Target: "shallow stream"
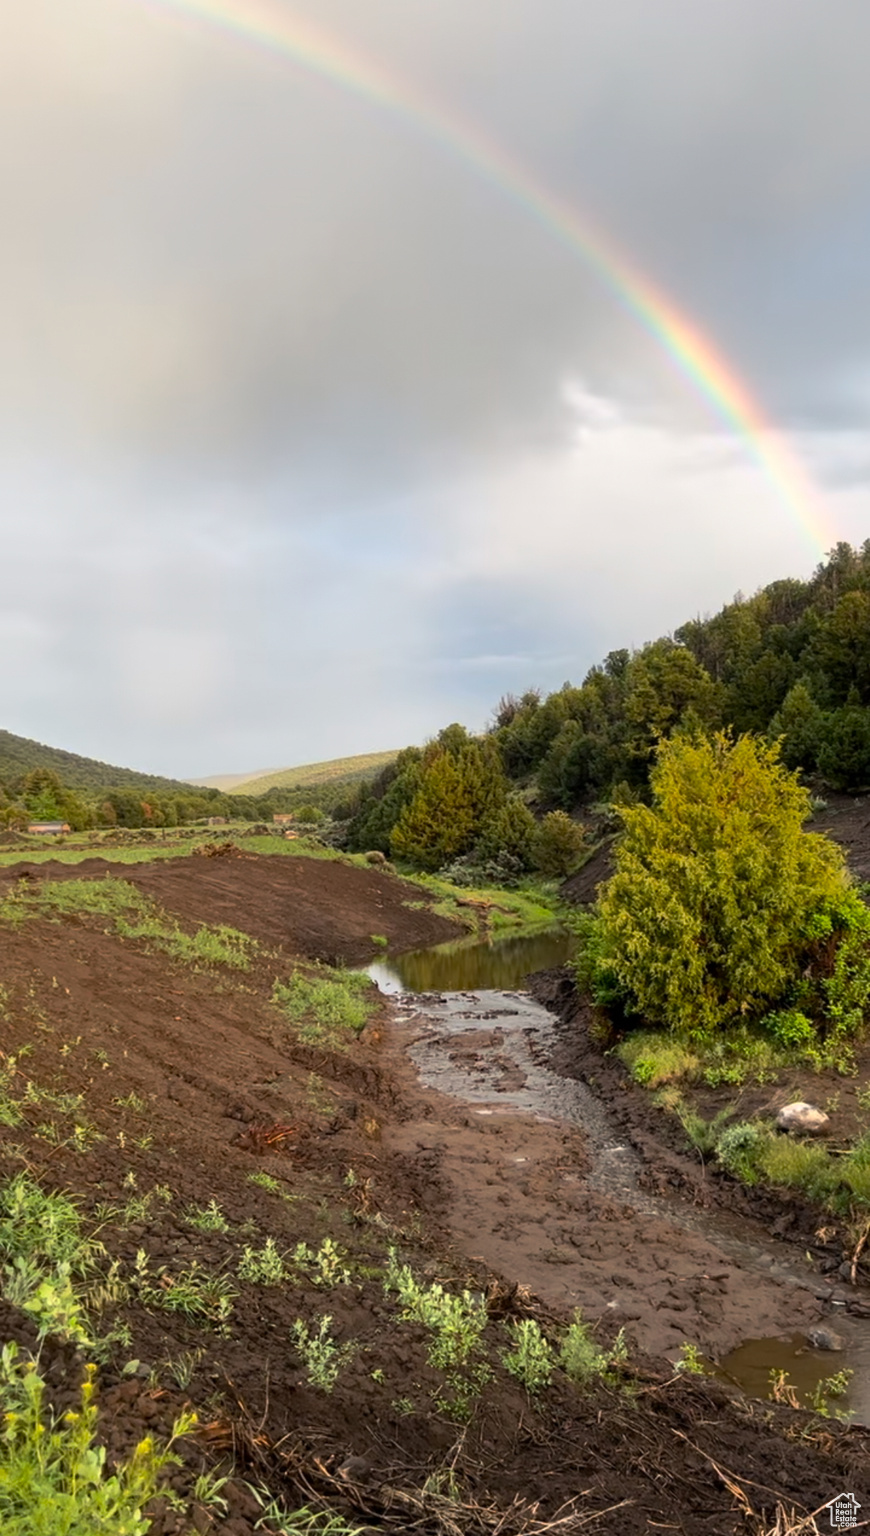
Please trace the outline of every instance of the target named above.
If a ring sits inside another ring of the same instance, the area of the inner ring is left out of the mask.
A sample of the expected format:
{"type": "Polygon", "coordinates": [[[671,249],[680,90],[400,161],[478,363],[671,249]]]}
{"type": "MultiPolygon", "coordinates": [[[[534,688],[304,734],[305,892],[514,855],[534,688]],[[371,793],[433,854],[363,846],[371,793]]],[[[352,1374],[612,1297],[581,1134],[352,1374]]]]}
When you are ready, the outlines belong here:
{"type": "MultiPolygon", "coordinates": [[[[573,942],[566,930],[556,928],[489,942],[472,939],[373,962],[367,970],[383,992],[396,996],[410,1015],[421,1016],[426,1023],[409,1051],[423,1085],[475,1106],[479,1114],[496,1114],[500,1105],[528,1112],[538,1118],[582,1126],[592,1164],[586,1184],[637,1210],[706,1237],[743,1270],[762,1272],[813,1292],[819,1285],[796,1253],[737,1215],[701,1210],[678,1200],[653,1196],[640,1187],[641,1160],[612,1124],[606,1108],[584,1082],[557,1074],[547,1066],[556,1037],[554,1017],[524,989],[528,974],[565,963],[573,942]],[[459,1037],[476,1030],[484,1033],[472,1067],[455,1048],[459,1037]]],[[[767,1396],[770,1371],[784,1369],[802,1401],[823,1379],[846,1368],[854,1373],[844,1404],[861,1422],[870,1423],[870,1323],[847,1315],[844,1305],[832,1307],[829,1322],[847,1346],[841,1353],[812,1349],[804,1337],[746,1340],[719,1363],[718,1369],[752,1395],[767,1396]]]]}

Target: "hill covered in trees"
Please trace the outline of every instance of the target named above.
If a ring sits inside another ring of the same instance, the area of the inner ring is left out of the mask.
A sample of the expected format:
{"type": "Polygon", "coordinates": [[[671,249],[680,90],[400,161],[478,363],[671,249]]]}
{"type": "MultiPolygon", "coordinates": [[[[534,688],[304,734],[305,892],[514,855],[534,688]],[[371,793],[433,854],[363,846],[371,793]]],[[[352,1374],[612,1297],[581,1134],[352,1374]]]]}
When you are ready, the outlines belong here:
{"type": "Polygon", "coordinates": [[[351,848],[378,848],[434,867],[460,858],[481,866],[504,855],[531,868],[529,810],[574,812],[597,801],[645,797],[656,744],[681,728],[756,734],[779,742],[784,765],[836,790],[870,789],[870,543],[857,550],[840,543],[807,581],[789,578],[772,583],[749,598],[739,596],[712,617],[691,619],[674,632],[635,650],[614,650],[577,685],[568,682],[546,697],[537,689],[501,699],[485,737],[473,738],[451,725],[427,749],[407,748],[346,806],[351,848]],[[501,779],[497,796],[502,835],[496,833],[491,800],[480,799],[480,756],[501,779]]]}
{"type": "Polygon", "coordinates": [[[82,791],[95,791],[101,788],[123,788],[134,790],[190,793],[191,785],[178,780],[109,764],[0,730],[0,782],[17,780],[36,769],[46,769],[54,773],[71,789],[82,791]]]}

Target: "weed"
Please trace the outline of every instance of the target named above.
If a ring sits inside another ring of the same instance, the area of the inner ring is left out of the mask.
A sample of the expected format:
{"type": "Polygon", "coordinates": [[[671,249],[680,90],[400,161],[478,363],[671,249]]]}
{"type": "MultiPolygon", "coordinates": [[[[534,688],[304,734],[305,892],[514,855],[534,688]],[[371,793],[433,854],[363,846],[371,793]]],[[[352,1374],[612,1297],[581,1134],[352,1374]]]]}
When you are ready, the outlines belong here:
{"type": "Polygon", "coordinates": [[[180,1390],[185,1390],[189,1387],[195,1371],[205,1354],[205,1350],[201,1349],[182,1351],[178,1356],[165,1362],[165,1369],[173,1381],[180,1390]]]}
{"type": "Polygon", "coordinates": [[[310,1331],[301,1318],[296,1320],[291,1331],[296,1347],[305,1364],[309,1384],[327,1393],[332,1393],[343,1365],[355,1353],[356,1346],[351,1342],[340,1345],[331,1335],[332,1316],[326,1315],[321,1318],[318,1331],[310,1331]]]}
{"type": "Polygon", "coordinates": [[[71,1198],[59,1192],[46,1193],[25,1173],[18,1173],[0,1188],[0,1258],[12,1261],[20,1257],[44,1270],[51,1269],[61,1263],[68,1263],[71,1273],[84,1274],[102,1248],[82,1235],[79,1209],[71,1198]]]}
{"type": "Polygon", "coordinates": [[[201,1232],[215,1232],[226,1233],[229,1229],[229,1223],[216,1201],[213,1197],[207,1205],[200,1209],[194,1208],[186,1214],[185,1219],[188,1224],[201,1232]]]}
{"type": "Polygon", "coordinates": [[[416,1411],[413,1401],[406,1397],[399,1397],[391,1401],[391,1408],[401,1416],[409,1416],[416,1411]]]}
{"type": "Polygon", "coordinates": [[[325,1288],[329,1288],[341,1284],[347,1284],[350,1280],[350,1272],[345,1263],[347,1256],[345,1252],[329,1238],[325,1238],[317,1252],[312,1251],[304,1242],[299,1243],[294,1251],[293,1261],[296,1266],[306,1272],[315,1285],[325,1288]]]}
{"type": "Polygon", "coordinates": [[[849,1417],[840,1411],[831,1408],[831,1401],[845,1395],[854,1372],[847,1368],[819,1381],[809,1399],[810,1405],[816,1413],[823,1417],[849,1417]]]}
{"type": "Polygon", "coordinates": [[[158,1273],[156,1285],[152,1281],[147,1270],[147,1260],[141,1250],[137,1262],[137,1275],[140,1296],[145,1305],[179,1313],[194,1323],[225,1325],[231,1315],[237,1291],[227,1276],[201,1268],[196,1260],[186,1269],[173,1276],[164,1268],[158,1273]]]}
{"type": "Polygon", "coordinates": [[[219,1476],[217,1472],[202,1473],[196,1478],[193,1489],[193,1502],[207,1508],[218,1508],[225,1514],[228,1509],[228,1503],[221,1493],[221,1489],[226,1486],[229,1481],[229,1476],[219,1476]]]}
{"type": "Polygon", "coordinates": [[[276,1529],[280,1536],[364,1536],[363,1527],[349,1525],[342,1517],[326,1512],[312,1511],[307,1506],[289,1513],[278,1500],[270,1496],[268,1490],[255,1488],[247,1484],[257,1499],[263,1512],[255,1527],[258,1530],[265,1526],[276,1529]]]}
{"type": "Polygon", "coordinates": [[[288,1278],[288,1271],[283,1257],[277,1249],[273,1237],[268,1237],[263,1248],[258,1251],[246,1245],[238,1267],[238,1278],[244,1282],[268,1286],[280,1285],[288,1278]]]}
{"type": "Polygon", "coordinates": [[[274,1193],[281,1194],[281,1187],[279,1181],[271,1175],[264,1171],[258,1171],[247,1174],[248,1181],[274,1193]]]}
{"type": "Polygon", "coordinates": [[[117,1097],[113,1098],[112,1102],[116,1107],[130,1110],[136,1113],[144,1113],[147,1108],[147,1101],[138,1096],[136,1093],[131,1091],[126,1097],[117,1097]]]}
{"type": "Polygon", "coordinates": [[[491,1376],[490,1368],[481,1358],[483,1351],[483,1335],[488,1319],[485,1300],[465,1290],[458,1296],[448,1292],[437,1282],[424,1289],[415,1278],[409,1266],[399,1266],[393,1249],[389,1253],[384,1289],[398,1291],[403,1319],[421,1322],[432,1335],[428,1357],[429,1363],[445,1374],[452,1396],[437,1398],[437,1405],[461,1420],[468,1418],[475,1398],[491,1376]]]}
{"type": "Polygon", "coordinates": [[[613,1357],[598,1346],[591,1336],[589,1325],[584,1322],[579,1307],[562,1342],[559,1355],[560,1364],[568,1377],[578,1385],[585,1386],[597,1377],[605,1374],[613,1357]]]}
{"type": "Polygon", "coordinates": [[[705,1368],[702,1356],[697,1346],[688,1342],[684,1342],[680,1349],[679,1355],[675,1365],[675,1370],[688,1375],[705,1375],[705,1368]]]}
{"type": "Polygon", "coordinates": [[[527,1318],[509,1323],[513,1338],[513,1350],[502,1354],[502,1360],[507,1370],[522,1383],[532,1395],[550,1384],[554,1362],[554,1351],[535,1320],[527,1318]]]}
{"type": "Polygon", "coordinates": [[[0,1521],[5,1536],[34,1536],[35,1531],[80,1534],[101,1531],[107,1536],[144,1536],[151,1522],[142,1513],[144,1505],[158,1492],[162,1470],[179,1461],[171,1446],[194,1426],[195,1416],[186,1414],[176,1421],[170,1441],[159,1449],[149,1436],[139,1443],[130,1459],[108,1474],[105,1449],[94,1444],[98,1412],[95,1400],[94,1367],[89,1365],[81,1388],[81,1408],[57,1421],[45,1406],[46,1385],[34,1361],[19,1361],[16,1344],[6,1344],[0,1357],[0,1404],[3,1410],[0,1521]]]}
{"type": "Polygon", "coordinates": [[[271,999],[297,1028],[298,1039],[304,1044],[340,1046],[347,1041],[348,1036],[361,1033],[375,1005],[374,987],[368,977],[362,973],[337,971],[324,967],[320,973],[307,977],[298,972],[287,982],[275,981],[271,999]]]}

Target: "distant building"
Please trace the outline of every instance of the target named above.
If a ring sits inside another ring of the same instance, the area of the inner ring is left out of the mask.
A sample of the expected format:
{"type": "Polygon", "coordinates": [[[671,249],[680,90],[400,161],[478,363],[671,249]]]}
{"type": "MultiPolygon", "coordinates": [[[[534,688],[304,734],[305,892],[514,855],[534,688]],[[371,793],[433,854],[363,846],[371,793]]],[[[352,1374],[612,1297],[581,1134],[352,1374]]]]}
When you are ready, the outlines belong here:
{"type": "Polygon", "coordinates": [[[211,816],[207,818],[207,825],[214,826],[227,824],[227,818],[220,816],[211,816]]]}
{"type": "Polygon", "coordinates": [[[57,821],[31,822],[27,828],[28,832],[34,834],[62,834],[69,833],[71,829],[68,823],[57,821]]]}
{"type": "Polygon", "coordinates": [[[296,817],[291,813],[273,813],[273,823],[282,826],[286,826],[292,823],[296,817]]]}

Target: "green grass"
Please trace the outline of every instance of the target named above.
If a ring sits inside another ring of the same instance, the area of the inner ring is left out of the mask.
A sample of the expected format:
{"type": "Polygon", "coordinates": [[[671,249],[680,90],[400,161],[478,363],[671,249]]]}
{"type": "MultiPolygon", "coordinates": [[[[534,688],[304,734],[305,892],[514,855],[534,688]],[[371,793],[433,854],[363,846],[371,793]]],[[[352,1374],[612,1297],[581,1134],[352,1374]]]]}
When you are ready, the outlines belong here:
{"type": "Polygon", "coordinates": [[[174,918],[127,881],[110,876],[96,879],[74,879],[41,883],[34,888],[16,889],[0,902],[0,921],[15,924],[40,916],[82,914],[111,919],[112,931],[120,937],[143,941],[185,963],[197,966],[225,965],[237,969],[248,969],[257,942],[251,937],[225,925],[202,925],[192,934],[186,933],[174,918]]]}
{"type": "Polygon", "coordinates": [[[272,1001],[295,1027],[297,1038],[304,1044],[340,1047],[349,1043],[350,1038],[360,1033],[377,1005],[377,992],[367,975],[356,972],[345,972],[323,967],[320,972],[312,975],[295,974],[286,983],[276,980],[273,988],[272,1001]]]}
{"type": "Polygon", "coordinates": [[[643,1030],[629,1036],[618,1046],[616,1053],[636,1082],[653,1089],[663,1085],[696,1078],[700,1070],[700,1061],[694,1051],[672,1035],[643,1030]]]}
{"type": "Polygon", "coordinates": [[[752,1082],[763,1084],[773,1081],[779,1072],[799,1065],[817,1072],[828,1069],[844,1072],[853,1071],[847,1043],[833,1039],[828,1044],[820,1034],[803,1043],[782,1044],[758,1028],[742,1026],[710,1039],[687,1041],[674,1032],[642,1030],[630,1034],[618,1045],[616,1053],[638,1083],[650,1088],[671,1084],[701,1082],[711,1087],[752,1082]]]}
{"type": "Polygon", "coordinates": [[[400,872],[402,878],[419,887],[436,898],[434,903],[408,901],[407,905],[425,907],[474,931],[478,926],[477,912],[468,903],[478,903],[487,909],[488,931],[493,934],[552,925],[560,910],[556,885],[543,882],[529,882],[518,890],[509,890],[499,887],[472,889],[458,887],[437,875],[423,874],[402,868],[400,872]]]}

